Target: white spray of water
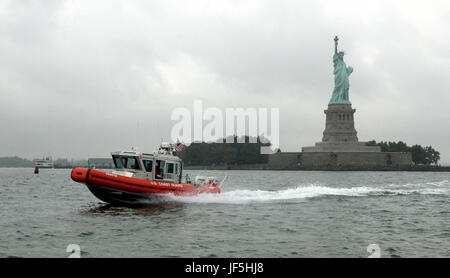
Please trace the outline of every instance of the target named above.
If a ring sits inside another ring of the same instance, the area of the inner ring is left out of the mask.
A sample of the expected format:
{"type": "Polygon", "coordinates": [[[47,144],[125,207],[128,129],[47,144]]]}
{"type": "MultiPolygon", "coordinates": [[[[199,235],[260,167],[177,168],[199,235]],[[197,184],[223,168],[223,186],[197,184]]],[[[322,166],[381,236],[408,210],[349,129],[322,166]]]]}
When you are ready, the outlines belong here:
{"type": "Polygon", "coordinates": [[[422,184],[426,187],[409,184],[406,188],[402,185],[392,185],[380,187],[371,187],[365,186],[342,188],[322,186],[323,185],[306,185],[274,191],[262,190],[251,190],[245,189],[225,191],[220,194],[202,194],[195,196],[181,196],[167,195],[165,198],[166,201],[176,201],[186,203],[208,203],[239,204],[269,202],[299,202],[309,198],[325,196],[372,196],[418,194],[441,194],[448,195],[450,191],[447,180],[442,182],[422,184]]]}

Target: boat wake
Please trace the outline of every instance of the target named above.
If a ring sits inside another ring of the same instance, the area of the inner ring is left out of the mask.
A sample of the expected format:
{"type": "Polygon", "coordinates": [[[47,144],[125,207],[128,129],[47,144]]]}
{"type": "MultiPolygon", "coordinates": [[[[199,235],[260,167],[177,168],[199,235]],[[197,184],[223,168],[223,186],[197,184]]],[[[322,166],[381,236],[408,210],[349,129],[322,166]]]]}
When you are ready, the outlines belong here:
{"type": "Polygon", "coordinates": [[[234,204],[260,203],[265,202],[296,202],[311,198],[326,196],[344,196],[353,197],[376,196],[389,196],[415,194],[420,194],[449,195],[450,191],[450,184],[446,179],[445,181],[429,183],[396,185],[394,184],[379,186],[333,187],[325,186],[318,184],[301,185],[294,188],[281,189],[276,191],[262,190],[255,190],[243,189],[228,191],[224,191],[220,194],[202,194],[195,196],[180,196],[170,195],[164,196],[165,201],[173,201],[187,203],[211,203],[234,204]]]}

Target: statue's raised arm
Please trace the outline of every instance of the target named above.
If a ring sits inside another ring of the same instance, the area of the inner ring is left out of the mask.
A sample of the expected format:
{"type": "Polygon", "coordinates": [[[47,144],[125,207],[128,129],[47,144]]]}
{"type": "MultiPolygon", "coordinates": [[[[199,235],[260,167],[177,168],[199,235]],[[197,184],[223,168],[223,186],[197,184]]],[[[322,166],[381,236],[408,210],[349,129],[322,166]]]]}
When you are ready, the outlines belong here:
{"type": "Polygon", "coordinates": [[[335,43],[335,50],[334,54],[337,54],[337,50],[338,40],[339,40],[337,36],[336,35],[334,39],[335,43]]]}

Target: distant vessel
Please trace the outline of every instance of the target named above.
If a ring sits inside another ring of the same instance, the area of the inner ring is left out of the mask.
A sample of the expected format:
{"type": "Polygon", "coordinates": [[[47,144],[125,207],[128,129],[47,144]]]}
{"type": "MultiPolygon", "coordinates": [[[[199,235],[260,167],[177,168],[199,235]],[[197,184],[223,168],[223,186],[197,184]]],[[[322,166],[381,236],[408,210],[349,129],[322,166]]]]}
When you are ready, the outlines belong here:
{"type": "Polygon", "coordinates": [[[127,151],[111,152],[115,168],[113,172],[107,172],[90,168],[74,168],[71,173],[71,179],[77,182],[86,184],[89,190],[99,199],[110,204],[125,205],[142,205],[143,201],[166,194],[182,195],[187,196],[197,195],[203,193],[221,193],[220,187],[225,178],[220,182],[216,177],[196,176],[193,182],[187,174],[182,181],[182,160],[173,154],[176,146],[168,143],[162,143],[158,150],[152,154],[148,153],[142,153],[135,150],[127,151]]]}
{"type": "Polygon", "coordinates": [[[35,165],[35,167],[40,168],[53,168],[53,162],[51,157],[45,157],[41,159],[34,159],[33,161],[35,165]]]}

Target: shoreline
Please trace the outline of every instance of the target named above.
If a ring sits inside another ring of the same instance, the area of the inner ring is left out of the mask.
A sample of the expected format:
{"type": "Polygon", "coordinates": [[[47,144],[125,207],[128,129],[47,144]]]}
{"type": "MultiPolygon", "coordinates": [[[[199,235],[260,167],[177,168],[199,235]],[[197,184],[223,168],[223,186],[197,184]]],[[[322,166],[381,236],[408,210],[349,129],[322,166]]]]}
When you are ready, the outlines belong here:
{"type": "MultiPolygon", "coordinates": [[[[214,165],[216,166],[196,165],[184,166],[183,170],[234,170],[257,171],[261,170],[274,171],[367,171],[400,172],[450,172],[450,166],[409,166],[387,167],[371,167],[363,166],[365,167],[351,166],[330,166],[324,167],[315,166],[280,167],[273,167],[266,164],[254,164],[250,165],[214,165]]],[[[72,169],[78,167],[87,167],[85,166],[76,166],[72,167],[65,167],[43,168],[39,168],[44,170],[61,169],[72,169]]],[[[33,169],[36,167],[24,166],[20,166],[10,167],[0,166],[0,168],[22,168],[33,169]]],[[[100,168],[103,169],[113,169],[111,168],[100,168]]]]}
{"type": "Polygon", "coordinates": [[[450,166],[408,166],[386,167],[351,166],[307,166],[285,167],[276,167],[270,166],[266,164],[262,164],[258,165],[226,165],[204,166],[196,165],[184,166],[184,170],[261,170],[284,171],[382,171],[415,172],[450,172],[450,166]]]}

